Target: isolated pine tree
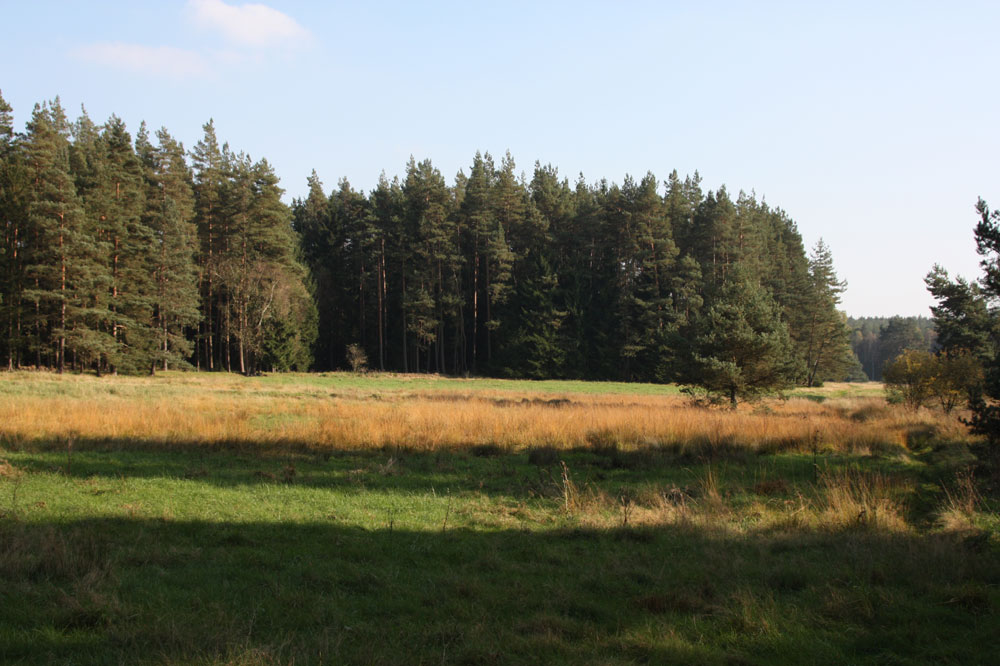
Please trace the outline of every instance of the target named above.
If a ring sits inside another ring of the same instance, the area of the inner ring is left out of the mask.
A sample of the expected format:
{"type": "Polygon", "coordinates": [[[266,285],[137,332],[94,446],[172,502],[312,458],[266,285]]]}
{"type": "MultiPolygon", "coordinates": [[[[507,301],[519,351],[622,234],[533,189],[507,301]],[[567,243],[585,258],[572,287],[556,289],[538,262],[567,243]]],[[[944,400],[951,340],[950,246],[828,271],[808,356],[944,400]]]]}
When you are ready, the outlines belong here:
{"type": "Polygon", "coordinates": [[[781,318],[779,304],[753,279],[736,269],[697,323],[697,333],[693,343],[693,356],[688,376],[689,382],[727,399],[734,408],[740,400],[789,386],[802,370],[794,352],[787,328],[781,318]]]}

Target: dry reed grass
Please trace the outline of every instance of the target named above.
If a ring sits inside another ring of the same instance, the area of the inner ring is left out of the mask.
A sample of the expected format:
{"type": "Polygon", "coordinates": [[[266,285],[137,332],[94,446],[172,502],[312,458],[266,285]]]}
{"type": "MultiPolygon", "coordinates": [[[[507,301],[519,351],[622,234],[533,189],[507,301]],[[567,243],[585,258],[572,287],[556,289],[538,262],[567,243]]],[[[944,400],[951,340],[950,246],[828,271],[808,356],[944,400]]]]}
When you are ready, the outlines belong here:
{"type": "Polygon", "coordinates": [[[170,379],[163,392],[146,388],[114,394],[35,394],[30,390],[9,394],[0,403],[0,438],[12,443],[117,442],[141,445],[248,446],[271,450],[292,447],[316,450],[404,447],[419,450],[482,447],[519,451],[533,447],[638,449],[655,446],[682,454],[711,457],[736,450],[748,453],[803,452],[902,453],[914,437],[966,438],[957,420],[928,412],[916,414],[888,405],[880,398],[842,398],[819,403],[804,399],[768,402],[764,410],[747,405],[735,411],[693,407],[682,396],[627,396],[571,394],[556,397],[498,391],[357,393],[331,397],[329,392],[297,393],[234,391],[231,379],[212,384],[170,379]]]}
{"type": "Polygon", "coordinates": [[[971,471],[967,470],[956,475],[954,483],[951,487],[944,487],[946,499],[938,516],[937,523],[943,530],[960,532],[975,529],[974,521],[982,500],[971,471]]]}
{"type": "Polygon", "coordinates": [[[841,473],[823,475],[821,482],[825,506],[821,516],[823,524],[837,528],[849,528],[854,527],[901,532],[908,529],[900,504],[895,498],[910,490],[913,480],[905,477],[895,477],[886,474],[857,471],[846,471],[841,473]]]}

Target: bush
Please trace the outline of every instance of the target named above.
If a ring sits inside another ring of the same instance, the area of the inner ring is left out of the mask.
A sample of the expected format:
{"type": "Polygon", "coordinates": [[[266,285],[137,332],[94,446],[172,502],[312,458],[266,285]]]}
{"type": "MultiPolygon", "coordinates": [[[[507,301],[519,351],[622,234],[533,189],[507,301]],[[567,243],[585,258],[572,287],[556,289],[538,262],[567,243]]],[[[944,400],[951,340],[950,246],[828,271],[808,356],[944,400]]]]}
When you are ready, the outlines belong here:
{"type": "Polygon", "coordinates": [[[883,378],[889,394],[889,402],[901,403],[914,410],[936,399],[944,411],[948,414],[982,382],[982,370],[978,361],[970,354],[935,355],[926,351],[909,349],[905,351],[886,367],[883,378]]]}
{"type": "Polygon", "coordinates": [[[364,349],[360,345],[351,343],[347,346],[346,353],[347,360],[353,372],[358,373],[366,372],[368,360],[364,349]]]}

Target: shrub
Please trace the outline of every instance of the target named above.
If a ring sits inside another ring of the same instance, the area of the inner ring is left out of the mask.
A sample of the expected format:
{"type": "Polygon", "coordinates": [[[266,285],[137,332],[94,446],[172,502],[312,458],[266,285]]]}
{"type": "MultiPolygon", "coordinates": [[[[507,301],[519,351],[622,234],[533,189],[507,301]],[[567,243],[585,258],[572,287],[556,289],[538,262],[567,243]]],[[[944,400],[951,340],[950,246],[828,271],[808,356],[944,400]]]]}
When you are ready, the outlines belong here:
{"type": "Polygon", "coordinates": [[[938,370],[936,357],[931,352],[910,349],[905,351],[886,368],[883,377],[891,401],[901,403],[914,410],[918,409],[929,401],[933,394],[932,387],[938,370]]]}
{"type": "Polygon", "coordinates": [[[932,400],[937,400],[944,411],[949,414],[961,401],[969,396],[971,391],[982,382],[982,370],[978,361],[971,355],[962,353],[950,355],[936,355],[920,350],[907,350],[887,367],[884,374],[884,380],[891,402],[899,402],[915,410],[932,400]]]}
{"type": "Polygon", "coordinates": [[[352,343],[347,346],[346,353],[347,360],[353,372],[357,373],[366,372],[368,361],[366,351],[357,344],[352,343]]]}

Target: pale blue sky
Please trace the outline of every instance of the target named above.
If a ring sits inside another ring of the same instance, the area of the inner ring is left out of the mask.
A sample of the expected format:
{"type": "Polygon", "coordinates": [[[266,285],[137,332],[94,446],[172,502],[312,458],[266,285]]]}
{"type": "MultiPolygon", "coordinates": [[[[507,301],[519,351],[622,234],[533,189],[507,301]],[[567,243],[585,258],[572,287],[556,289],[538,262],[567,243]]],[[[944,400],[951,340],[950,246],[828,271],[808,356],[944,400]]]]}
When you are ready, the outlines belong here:
{"type": "Polygon", "coordinates": [[[469,165],[476,150],[511,154],[529,175],[535,160],[553,164],[573,182],[581,171],[590,182],[652,172],[662,180],[675,168],[683,175],[699,169],[706,187],[752,190],[796,219],[808,248],[822,236],[832,248],[838,273],[850,283],[842,305],[850,315],[929,314],[922,278],[936,261],[969,278],[979,273],[972,239],[977,195],[1000,208],[999,48],[991,39],[1000,24],[1000,2],[878,2],[799,3],[673,2],[373,2],[358,4],[274,0],[261,5],[219,0],[57,2],[0,0],[5,29],[0,88],[21,128],[35,103],[59,95],[73,118],[83,103],[97,123],[115,113],[134,131],[144,118],[153,130],[164,125],[189,148],[202,136],[201,124],[213,117],[221,140],[273,163],[290,198],[304,194],[306,178],[315,167],[328,191],[344,176],[358,189],[371,189],[381,171],[401,175],[408,157],[431,158],[448,178],[469,165]]]}

